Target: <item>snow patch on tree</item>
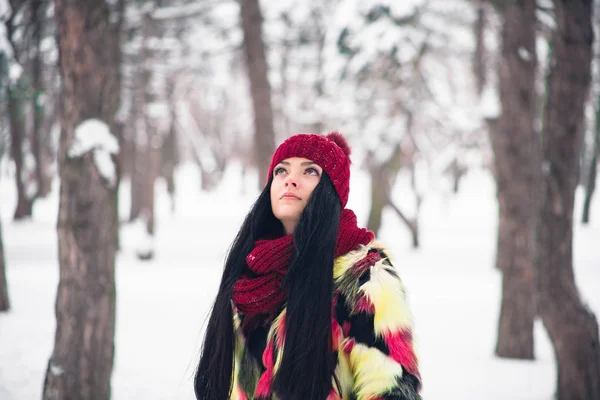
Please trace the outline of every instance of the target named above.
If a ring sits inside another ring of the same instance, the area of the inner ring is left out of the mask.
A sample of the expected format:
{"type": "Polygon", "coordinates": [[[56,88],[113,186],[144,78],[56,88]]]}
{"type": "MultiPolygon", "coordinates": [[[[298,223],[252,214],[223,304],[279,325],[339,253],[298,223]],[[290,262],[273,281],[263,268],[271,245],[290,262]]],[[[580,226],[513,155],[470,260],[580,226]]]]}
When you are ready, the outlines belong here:
{"type": "Polygon", "coordinates": [[[89,119],[80,123],[75,129],[75,136],[72,144],[68,152],[68,157],[74,158],[81,157],[89,151],[93,151],[93,158],[97,169],[101,176],[109,182],[109,184],[114,185],[116,178],[116,167],[114,162],[111,157],[111,154],[116,155],[119,151],[119,145],[117,139],[111,132],[107,124],[99,119],[89,119]]]}
{"type": "Polygon", "coordinates": [[[499,97],[496,88],[491,85],[487,85],[483,92],[481,99],[480,108],[481,113],[483,118],[495,118],[499,116],[501,111],[501,107],[499,97]]]}
{"type": "Polygon", "coordinates": [[[53,375],[58,376],[62,375],[64,373],[64,369],[61,367],[54,364],[51,364],[50,366],[50,370],[53,375]]]}
{"type": "Polygon", "coordinates": [[[9,68],[9,81],[11,84],[15,84],[21,77],[23,73],[23,69],[20,65],[16,63],[12,63],[9,68]]]}
{"type": "Polygon", "coordinates": [[[521,46],[518,50],[519,57],[523,60],[528,62],[529,61],[532,59],[531,53],[525,48],[521,46]]]}
{"type": "Polygon", "coordinates": [[[132,235],[132,240],[134,244],[136,255],[140,260],[149,260],[153,258],[154,254],[154,237],[148,233],[147,228],[147,222],[148,216],[143,214],[140,218],[136,219],[133,224],[132,235]]]}

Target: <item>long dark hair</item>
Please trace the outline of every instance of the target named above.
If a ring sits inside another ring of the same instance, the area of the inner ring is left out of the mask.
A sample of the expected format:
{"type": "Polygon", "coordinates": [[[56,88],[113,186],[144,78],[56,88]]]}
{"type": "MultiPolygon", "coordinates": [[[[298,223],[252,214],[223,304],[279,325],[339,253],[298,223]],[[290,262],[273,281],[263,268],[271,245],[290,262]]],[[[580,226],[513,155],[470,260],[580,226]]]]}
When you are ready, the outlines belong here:
{"type": "MultiPolygon", "coordinates": [[[[293,237],[295,248],[284,282],[287,288],[286,338],[282,361],[273,382],[273,389],[281,400],[325,399],[329,394],[334,366],[331,350],[331,316],[333,284],[333,262],[342,205],[330,179],[324,171],[321,179],[315,188],[294,230],[293,237]]],[[[283,227],[280,221],[273,215],[270,198],[271,177],[247,216],[232,245],[226,260],[220,286],[211,312],[195,377],[194,387],[197,400],[227,400],[230,396],[232,382],[234,335],[231,299],[234,285],[245,267],[245,259],[257,240],[271,234],[284,235],[283,227]]]]}

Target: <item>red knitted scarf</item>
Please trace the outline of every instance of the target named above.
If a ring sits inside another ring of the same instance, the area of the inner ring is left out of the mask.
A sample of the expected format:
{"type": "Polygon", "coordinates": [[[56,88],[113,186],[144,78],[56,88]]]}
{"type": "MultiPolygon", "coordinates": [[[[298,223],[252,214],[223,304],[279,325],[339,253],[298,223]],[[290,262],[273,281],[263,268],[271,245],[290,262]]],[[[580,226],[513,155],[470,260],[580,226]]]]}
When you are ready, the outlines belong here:
{"type": "MultiPolygon", "coordinates": [[[[285,299],[286,295],[282,283],[294,250],[293,235],[287,235],[273,240],[258,240],[253,249],[246,258],[247,267],[234,286],[233,301],[238,309],[245,314],[274,314],[285,299]]],[[[345,254],[361,245],[366,245],[374,239],[374,234],[369,230],[357,227],[357,221],[355,213],[348,209],[344,209],[341,214],[335,253],[335,257],[345,254]]]]}

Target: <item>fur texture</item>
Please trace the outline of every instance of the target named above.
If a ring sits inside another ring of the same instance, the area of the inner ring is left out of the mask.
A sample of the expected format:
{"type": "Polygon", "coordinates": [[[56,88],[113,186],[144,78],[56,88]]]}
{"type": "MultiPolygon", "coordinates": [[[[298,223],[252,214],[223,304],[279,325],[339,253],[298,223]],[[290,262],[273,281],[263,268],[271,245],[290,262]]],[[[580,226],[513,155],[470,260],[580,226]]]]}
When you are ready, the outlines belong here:
{"type": "MultiPolygon", "coordinates": [[[[336,361],[332,384],[333,389],[326,400],[369,400],[376,399],[419,400],[420,380],[417,358],[414,351],[412,339],[412,318],[408,309],[406,291],[384,248],[375,242],[336,258],[334,266],[334,296],[332,318],[332,355],[336,361]]],[[[245,316],[235,309],[236,338],[232,400],[277,399],[273,394],[271,385],[280,363],[285,343],[285,307],[268,329],[265,348],[260,360],[249,354],[248,339],[237,329],[245,316]]]]}

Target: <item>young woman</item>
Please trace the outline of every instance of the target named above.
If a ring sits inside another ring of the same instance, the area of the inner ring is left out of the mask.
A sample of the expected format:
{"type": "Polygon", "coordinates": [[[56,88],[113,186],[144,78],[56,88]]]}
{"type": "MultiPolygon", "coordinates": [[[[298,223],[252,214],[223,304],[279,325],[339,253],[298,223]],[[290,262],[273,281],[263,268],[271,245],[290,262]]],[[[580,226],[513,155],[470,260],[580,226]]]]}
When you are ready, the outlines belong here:
{"type": "Polygon", "coordinates": [[[255,399],[301,400],[329,400],[420,399],[420,375],[412,343],[411,316],[406,304],[406,291],[384,247],[374,241],[373,233],[357,226],[356,215],[345,207],[348,199],[350,171],[350,148],[341,134],[335,132],[328,135],[301,134],[290,137],[279,146],[272,157],[267,184],[244,221],[227,258],[219,289],[209,320],[194,383],[198,400],[255,399]]]}

